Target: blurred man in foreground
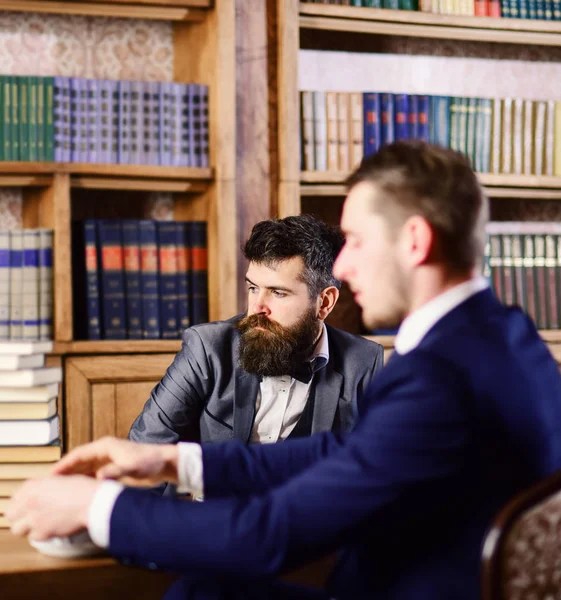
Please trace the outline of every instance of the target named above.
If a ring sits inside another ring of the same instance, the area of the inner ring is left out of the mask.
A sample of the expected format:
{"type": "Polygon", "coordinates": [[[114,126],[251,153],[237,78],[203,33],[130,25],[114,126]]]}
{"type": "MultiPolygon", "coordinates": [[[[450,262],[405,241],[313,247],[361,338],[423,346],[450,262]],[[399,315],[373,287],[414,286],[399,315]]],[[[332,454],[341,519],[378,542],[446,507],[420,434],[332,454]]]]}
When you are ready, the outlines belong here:
{"type": "Polygon", "coordinates": [[[495,513],[513,494],[561,467],[561,379],[556,365],[530,319],[518,309],[501,306],[481,277],[487,202],[467,159],[451,150],[411,141],[391,144],[365,160],[351,177],[341,222],[347,241],[334,266],[334,275],[350,284],[368,327],[401,324],[390,361],[368,388],[358,424],[349,435],[325,433],[280,444],[246,446],[238,442],[201,446],[194,444],[149,446],[108,439],[75,450],[54,467],[58,476],[26,484],[15,496],[7,514],[15,534],[46,538],[87,527],[94,541],[122,560],[180,572],[185,577],[170,590],[168,598],[259,598],[425,600],[472,600],[479,596],[479,556],[484,533],[495,513]],[[336,549],[342,551],[326,591],[295,589],[272,579],[275,575],[336,549]],[[72,473],[116,479],[126,476],[153,481],[175,480],[189,489],[204,490],[207,503],[188,503],[72,473]]]}

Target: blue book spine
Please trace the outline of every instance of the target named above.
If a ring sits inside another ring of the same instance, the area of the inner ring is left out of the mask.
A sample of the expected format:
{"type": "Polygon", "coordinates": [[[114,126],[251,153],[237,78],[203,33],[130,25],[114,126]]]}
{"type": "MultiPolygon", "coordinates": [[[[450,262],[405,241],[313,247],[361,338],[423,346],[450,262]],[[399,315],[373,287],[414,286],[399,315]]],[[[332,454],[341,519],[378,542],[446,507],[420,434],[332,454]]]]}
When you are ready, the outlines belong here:
{"type": "Polygon", "coordinates": [[[86,134],[87,162],[92,163],[102,162],[100,159],[100,148],[101,144],[99,140],[101,134],[100,127],[100,119],[99,115],[102,109],[103,104],[100,95],[100,81],[92,79],[85,82],[86,86],[87,101],[86,134]]]}
{"type": "Polygon", "coordinates": [[[77,83],[78,89],[79,118],[78,123],[79,132],[78,137],[77,160],[73,162],[88,162],[88,152],[89,120],[89,108],[90,108],[88,96],[89,92],[88,87],[88,81],[84,79],[80,78],[77,83]]]}
{"type": "Polygon", "coordinates": [[[87,331],[88,339],[93,340],[101,340],[101,315],[99,274],[100,270],[100,258],[98,250],[95,220],[87,220],[83,222],[84,236],[84,244],[86,279],[86,303],[87,331]]]}
{"type": "Polygon", "coordinates": [[[379,93],[364,92],[363,95],[363,130],[364,156],[368,156],[376,152],[379,148],[381,144],[381,121],[380,98],[379,93]]]}
{"type": "Polygon", "coordinates": [[[201,104],[200,115],[201,113],[200,141],[201,145],[200,156],[200,166],[204,168],[209,167],[209,93],[209,89],[207,85],[199,84],[201,104]]]}
{"type": "Polygon", "coordinates": [[[140,239],[138,221],[134,220],[121,220],[124,258],[124,266],[125,288],[127,323],[127,337],[130,339],[142,339],[142,307],[140,273],[140,239]]]}
{"type": "Polygon", "coordinates": [[[208,266],[207,243],[207,222],[195,221],[190,222],[191,254],[192,260],[191,267],[191,306],[192,310],[191,319],[191,324],[195,325],[208,322],[208,266]]]}
{"type": "Polygon", "coordinates": [[[176,222],[157,221],[159,268],[160,311],[161,337],[165,339],[176,339],[178,332],[178,308],[177,269],[176,222]]]}
{"type": "Polygon", "coordinates": [[[80,157],[79,152],[81,128],[80,123],[81,115],[80,92],[79,78],[70,78],[70,99],[71,121],[70,133],[71,137],[70,150],[70,160],[73,162],[80,162],[80,157]]]}
{"type": "Polygon", "coordinates": [[[22,284],[23,288],[22,297],[23,302],[22,313],[22,338],[26,340],[39,340],[39,243],[40,245],[39,232],[37,229],[23,229],[23,261],[22,284]]]}
{"type": "Polygon", "coordinates": [[[408,117],[409,121],[409,139],[417,139],[419,134],[419,125],[418,121],[419,115],[419,97],[412,93],[409,97],[409,113],[408,117]]]}
{"type": "Polygon", "coordinates": [[[144,135],[145,125],[144,102],[144,83],[137,81],[130,81],[130,112],[129,127],[130,149],[130,164],[144,164],[144,149],[145,139],[144,135]]]}
{"type": "Polygon", "coordinates": [[[98,162],[105,164],[111,163],[111,149],[113,141],[112,136],[113,135],[112,128],[112,91],[110,85],[111,82],[107,80],[98,80],[98,102],[95,108],[96,136],[96,144],[97,158],[98,162]]]}
{"type": "Polygon", "coordinates": [[[53,84],[53,117],[54,139],[54,160],[57,162],[70,162],[71,158],[71,150],[73,143],[74,118],[71,113],[71,106],[73,102],[70,78],[66,77],[54,77],[53,84]]]}
{"type": "Polygon", "coordinates": [[[130,126],[131,114],[131,82],[127,81],[118,81],[119,104],[118,125],[118,164],[130,164],[131,160],[131,140],[130,136],[131,132],[130,126]]]}
{"type": "Polygon", "coordinates": [[[159,105],[160,99],[160,83],[151,81],[146,83],[148,102],[148,125],[147,136],[148,140],[147,155],[147,163],[151,165],[160,165],[160,109],[159,105]]]}
{"type": "Polygon", "coordinates": [[[183,109],[188,110],[187,89],[186,84],[170,83],[170,124],[171,128],[170,141],[171,145],[170,150],[172,166],[187,166],[189,163],[189,144],[188,129],[183,129],[183,109]]]}
{"type": "Polygon", "coordinates": [[[22,230],[15,230],[10,232],[10,339],[22,339],[23,279],[23,234],[22,230]]]}
{"type": "Polygon", "coordinates": [[[176,222],[176,228],[177,266],[178,319],[179,327],[178,333],[181,337],[183,330],[190,326],[190,302],[191,288],[190,281],[191,277],[190,230],[188,223],[176,222]]]}
{"type": "Polygon", "coordinates": [[[394,112],[395,134],[395,140],[399,141],[402,140],[407,140],[409,137],[409,96],[406,94],[395,94],[394,99],[394,112]]]}
{"type": "Polygon", "coordinates": [[[427,142],[430,140],[430,103],[428,95],[418,95],[417,117],[418,127],[417,134],[418,138],[427,142]]]}
{"type": "Polygon", "coordinates": [[[143,338],[150,339],[160,339],[159,298],[158,271],[159,273],[156,223],[153,221],[143,220],[139,222],[141,265],[141,284],[142,306],[143,328],[143,338]]]}
{"type": "Polygon", "coordinates": [[[171,140],[172,130],[170,105],[172,93],[171,94],[172,86],[171,82],[161,82],[159,90],[159,164],[166,166],[171,166],[172,162],[171,140]]]}
{"type": "Polygon", "coordinates": [[[116,164],[119,162],[119,81],[115,80],[108,80],[107,84],[110,94],[110,144],[109,163],[116,164]]]}
{"type": "Polygon", "coordinates": [[[381,93],[381,144],[392,143],[395,139],[395,107],[393,94],[389,93],[381,93]]]}
{"type": "Polygon", "coordinates": [[[126,323],[125,292],[123,266],[123,251],[121,231],[121,225],[119,220],[97,220],[98,243],[101,259],[101,294],[103,305],[103,339],[126,339],[126,323]]]}
{"type": "Polygon", "coordinates": [[[188,136],[189,157],[187,165],[193,167],[201,167],[201,102],[199,86],[195,84],[187,84],[187,104],[183,103],[183,117],[182,126],[184,134],[187,128],[188,136]]]}
{"type": "Polygon", "coordinates": [[[43,340],[52,339],[53,335],[53,230],[41,229],[39,231],[39,338],[43,340]]]}
{"type": "Polygon", "coordinates": [[[447,96],[438,96],[436,99],[436,111],[435,116],[437,120],[437,137],[438,135],[437,143],[442,146],[447,147],[451,147],[451,136],[450,127],[451,117],[450,113],[451,101],[451,97],[447,96]]]}
{"type": "Polygon", "coordinates": [[[5,340],[9,339],[10,329],[10,232],[6,230],[0,232],[0,340],[5,340]]]}

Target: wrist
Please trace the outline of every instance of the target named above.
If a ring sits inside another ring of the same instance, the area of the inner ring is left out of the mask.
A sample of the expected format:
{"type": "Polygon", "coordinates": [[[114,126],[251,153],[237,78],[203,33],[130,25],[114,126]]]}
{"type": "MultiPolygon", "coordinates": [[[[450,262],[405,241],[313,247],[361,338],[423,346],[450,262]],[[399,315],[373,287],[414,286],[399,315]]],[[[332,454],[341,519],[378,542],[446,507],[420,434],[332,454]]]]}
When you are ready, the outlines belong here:
{"type": "Polygon", "coordinates": [[[178,483],[178,455],[179,457],[178,446],[175,444],[167,444],[162,446],[163,456],[165,465],[164,470],[165,476],[165,480],[174,483],[178,483]]]}

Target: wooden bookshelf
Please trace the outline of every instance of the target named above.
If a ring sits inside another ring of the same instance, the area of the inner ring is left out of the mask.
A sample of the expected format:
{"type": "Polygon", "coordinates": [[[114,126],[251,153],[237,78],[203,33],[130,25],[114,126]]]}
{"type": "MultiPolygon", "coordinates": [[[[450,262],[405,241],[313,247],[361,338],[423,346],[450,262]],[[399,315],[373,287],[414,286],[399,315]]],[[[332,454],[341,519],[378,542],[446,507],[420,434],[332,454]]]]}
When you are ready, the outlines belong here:
{"type": "Polygon", "coordinates": [[[181,340],[147,340],[91,341],[76,339],[74,324],[86,318],[84,311],[74,312],[72,221],[88,218],[145,218],[147,192],[170,192],[174,205],[174,219],[178,221],[206,221],[208,237],[209,320],[228,318],[237,313],[237,253],[238,249],[236,200],[235,127],[235,3],[230,0],[120,0],[51,2],[47,0],[0,0],[0,10],[97,16],[107,18],[163,19],[172,23],[173,63],[173,80],[182,83],[197,82],[209,86],[209,134],[210,168],[171,167],[139,165],[26,162],[0,162],[0,186],[21,188],[23,197],[22,222],[24,227],[45,227],[54,230],[53,266],[54,324],[54,349],[49,358],[49,364],[62,366],[64,379],[59,404],[64,430],[64,449],[87,438],[110,433],[125,436],[149,395],[181,346],[181,340]]]}
{"type": "Polygon", "coordinates": [[[391,36],[404,36],[439,39],[549,46],[561,46],[561,23],[543,20],[513,19],[436,14],[413,11],[365,8],[307,3],[303,2],[299,6],[299,28],[305,29],[325,30],[391,36]]]}
{"type": "Polygon", "coordinates": [[[205,13],[201,8],[209,8],[211,4],[210,0],[175,1],[155,0],[148,2],[144,0],[132,0],[126,4],[116,0],[106,0],[105,2],[75,1],[27,0],[0,0],[0,10],[4,11],[25,12],[117,18],[143,19],[167,21],[185,21],[200,22],[205,19],[205,13]]]}

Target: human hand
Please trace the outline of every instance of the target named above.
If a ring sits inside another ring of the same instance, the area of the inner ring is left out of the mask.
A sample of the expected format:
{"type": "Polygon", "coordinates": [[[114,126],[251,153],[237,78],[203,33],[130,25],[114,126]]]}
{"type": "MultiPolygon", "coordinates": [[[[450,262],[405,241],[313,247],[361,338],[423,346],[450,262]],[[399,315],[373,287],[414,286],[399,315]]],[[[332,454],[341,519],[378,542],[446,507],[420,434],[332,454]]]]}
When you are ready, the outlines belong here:
{"type": "Polygon", "coordinates": [[[155,485],[162,482],[177,483],[177,461],[178,451],[176,445],[142,444],[110,437],[105,437],[96,441],[79,447],[72,451],[60,460],[52,469],[52,475],[63,475],[82,474],[99,479],[115,479],[131,485],[155,485]]]}
{"type": "Polygon", "coordinates": [[[12,534],[19,536],[28,536],[34,540],[41,541],[57,536],[67,536],[87,527],[89,507],[97,490],[101,483],[85,476],[74,476],[72,477],[49,477],[26,481],[14,494],[7,508],[5,515],[11,526],[12,534]]]}

